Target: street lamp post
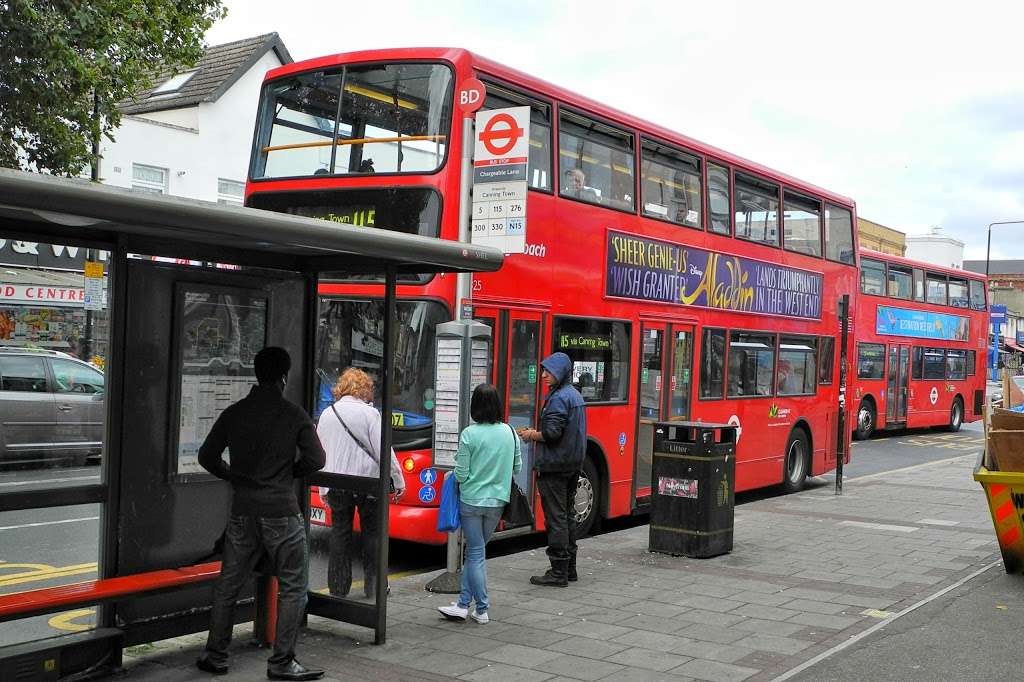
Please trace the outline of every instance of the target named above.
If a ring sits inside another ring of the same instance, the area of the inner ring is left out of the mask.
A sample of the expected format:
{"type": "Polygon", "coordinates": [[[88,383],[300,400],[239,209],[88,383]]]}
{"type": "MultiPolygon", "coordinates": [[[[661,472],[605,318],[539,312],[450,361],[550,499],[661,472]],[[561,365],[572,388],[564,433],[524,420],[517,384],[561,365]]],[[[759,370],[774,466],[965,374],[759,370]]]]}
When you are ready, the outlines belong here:
{"type": "MultiPolygon", "coordinates": [[[[990,366],[990,376],[993,381],[997,379],[998,358],[999,354],[998,343],[1000,329],[1000,325],[992,324],[994,332],[993,338],[992,359],[990,366]]],[[[1015,220],[1011,221],[1002,221],[990,223],[988,227],[986,256],[985,273],[987,279],[989,275],[990,269],[991,235],[993,226],[1001,225],[1024,224],[1024,220],[1015,220]]],[[[989,288],[987,281],[986,288],[989,288]]]]}

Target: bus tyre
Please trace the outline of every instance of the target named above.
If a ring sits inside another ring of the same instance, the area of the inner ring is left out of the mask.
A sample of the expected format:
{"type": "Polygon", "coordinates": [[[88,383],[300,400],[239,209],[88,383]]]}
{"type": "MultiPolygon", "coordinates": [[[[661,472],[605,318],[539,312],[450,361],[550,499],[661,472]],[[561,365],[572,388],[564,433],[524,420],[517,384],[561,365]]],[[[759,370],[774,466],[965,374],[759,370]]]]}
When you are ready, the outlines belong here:
{"type": "Polygon", "coordinates": [[[870,401],[862,400],[858,408],[856,424],[853,435],[856,440],[866,440],[872,435],[875,429],[876,419],[876,414],[874,406],[870,401]]]}
{"type": "Polygon", "coordinates": [[[589,457],[585,457],[578,483],[575,499],[574,509],[576,524],[576,538],[586,537],[592,530],[596,530],[597,520],[599,513],[600,487],[600,480],[595,466],[589,457]]]}
{"type": "Polygon", "coordinates": [[[946,428],[950,432],[958,432],[962,426],[964,410],[962,400],[958,397],[954,399],[951,409],[949,423],[946,428]]]}
{"type": "Polygon", "coordinates": [[[785,493],[797,492],[802,489],[808,473],[809,459],[809,444],[805,433],[801,428],[792,430],[786,446],[784,461],[784,475],[782,487],[785,493]]]}

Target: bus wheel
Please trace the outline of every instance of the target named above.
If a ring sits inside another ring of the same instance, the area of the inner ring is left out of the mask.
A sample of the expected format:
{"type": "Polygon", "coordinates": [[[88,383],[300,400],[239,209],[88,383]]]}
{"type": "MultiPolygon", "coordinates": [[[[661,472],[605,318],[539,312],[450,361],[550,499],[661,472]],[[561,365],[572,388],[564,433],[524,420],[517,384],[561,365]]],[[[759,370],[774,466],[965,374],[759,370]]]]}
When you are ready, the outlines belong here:
{"type": "Polygon", "coordinates": [[[858,409],[856,427],[853,435],[856,440],[866,440],[872,435],[875,429],[876,417],[874,406],[868,400],[862,400],[858,409]]]}
{"type": "Polygon", "coordinates": [[[792,431],[786,446],[784,468],[783,490],[787,493],[796,492],[802,489],[808,472],[809,447],[806,435],[802,429],[798,428],[792,431]]]}
{"type": "Polygon", "coordinates": [[[951,432],[958,432],[962,426],[963,420],[963,405],[961,400],[958,396],[953,402],[951,410],[949,423],[946,429],[951,432]]]}
{"type": "Polygon", "coordinates": [[[596,468],[589,457],[585,457],[575,496],[574,510],[576,525],[576,537],[581,538],[587,536],[596,524],[599,511],[600,487],[600,481],[596,468]]]}

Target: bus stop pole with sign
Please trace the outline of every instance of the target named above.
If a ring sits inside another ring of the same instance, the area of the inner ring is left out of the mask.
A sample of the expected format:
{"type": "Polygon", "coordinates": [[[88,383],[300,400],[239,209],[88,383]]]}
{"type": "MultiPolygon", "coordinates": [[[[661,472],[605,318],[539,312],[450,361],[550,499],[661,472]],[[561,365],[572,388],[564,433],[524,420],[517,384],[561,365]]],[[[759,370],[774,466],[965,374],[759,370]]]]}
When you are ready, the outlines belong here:
{"type": "MultiPolygon", "coordinates": [[[[468,244],[471,240],[471,206],[474,140],[473,113],[482,103],[483,93],[478,90],[477,99],[470,102],[461,90],[458,98],[464,115],[462,121],[459,211],[459,241],[468,244]],[[466,105],[462,106],[464,100],[466,105]]],[[[448,535],[446,546],[446,567],[445,572],[427,584],[426,590],[442,593],[457,593],[461,591],[461,578],[460,573],[463,548],[461,529],[448,535]]],[[[457,275],[455,320],[468,321],[472,319],[471,308],[467,309],[471,297],[472,273],[460,273],[457,275]]]]}
{"type": "Polygon", "coordinates": [[[847,377],[848,341],[850,318],[849,306],[851,297],[846,293],[839,301],[839,312],[841,323],[840,352],[839,387],[839,401],[837,418],[838,434],[835,488],[835,495],[842,495],[844,463],[846,452],[846,442],[848,435],[846,425],[846,399],[847,377]]]}
{"type": "Polygon", "coordinates": [[[990,376],[991,381],[998,381],[998,370],[999,348],[1001,329],[1007,314],[1007,307],[1004,305],[992,305],[990,308],[990,320],[993,330],[993,340],[992,351],[989,358],[990,376]]]}

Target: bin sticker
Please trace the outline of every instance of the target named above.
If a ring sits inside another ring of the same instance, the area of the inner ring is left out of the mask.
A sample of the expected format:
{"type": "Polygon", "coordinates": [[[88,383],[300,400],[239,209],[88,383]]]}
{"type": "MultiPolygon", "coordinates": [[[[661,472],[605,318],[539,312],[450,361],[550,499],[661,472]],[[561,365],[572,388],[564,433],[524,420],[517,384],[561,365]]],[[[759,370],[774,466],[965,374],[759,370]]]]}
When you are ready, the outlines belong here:
{"type": "Polygon", "coordinates": [[[424,486],[420,488],[418,495],[419,500],[423,503],[429,503],[433,501],[435,497],[436,493],[434,487],[430,486],[424,486]]]}
{"type": "Polygon", "coordinates": [[[430,485],[434,484],[437,479],[437,474],[435,469],[431,468],[427,468],[422,470],[419,476],[420,482],[424,485],[430,485]]]}
{"type": "Polygon", "coordinates": [[[696,499],[698,496],[698,481],[694,479],[682,479],[666,477],[659,477],[658,482],[658,494],[679,497],[696,499]]]}

